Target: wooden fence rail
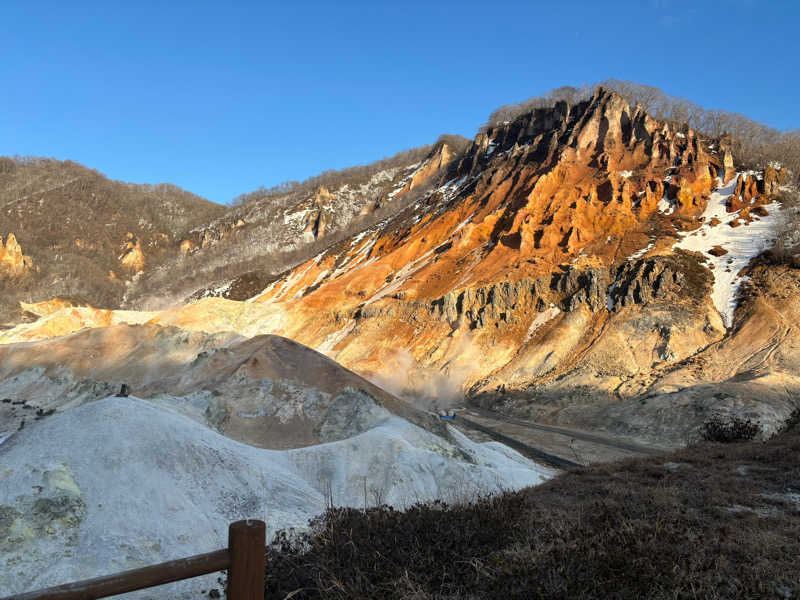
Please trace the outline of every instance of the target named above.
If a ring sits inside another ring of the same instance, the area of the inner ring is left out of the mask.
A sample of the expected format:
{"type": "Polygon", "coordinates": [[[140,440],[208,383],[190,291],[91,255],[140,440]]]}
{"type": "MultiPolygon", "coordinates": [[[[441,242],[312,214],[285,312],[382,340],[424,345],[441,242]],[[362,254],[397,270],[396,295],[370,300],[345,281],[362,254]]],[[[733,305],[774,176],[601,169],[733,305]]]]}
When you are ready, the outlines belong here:
{"type": "Polygon", "coordinates": [[[264,595],[266,529],[264,521],[254,520],[233,522],[229,527],[228,548],[106,576],[10,596],[0,600],[92,600],[152,587],[223,570],[228,570],[228,600],[263,600],[264,595]]]}

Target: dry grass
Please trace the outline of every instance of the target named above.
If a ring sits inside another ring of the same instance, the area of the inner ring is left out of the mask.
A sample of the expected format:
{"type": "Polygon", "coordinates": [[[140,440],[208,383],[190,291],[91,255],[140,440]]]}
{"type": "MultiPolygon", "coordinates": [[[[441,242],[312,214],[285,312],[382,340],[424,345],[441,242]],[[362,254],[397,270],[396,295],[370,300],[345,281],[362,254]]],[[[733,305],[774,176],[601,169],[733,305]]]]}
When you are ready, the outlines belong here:
{"type": "Polygon", "coordinates": [[[315,521],[312,534],[292,538],[282,535],[268,551],[267,598],[449,598],[776,598],[800,596],[800,432],[796,427],[771,441],[734,444],[703,443],[667,457],[629,460],[571,471],[539,487],[506,494],[455,507],[439,503],[415,506],[401,513],[386,507],[367,510],[333,509],[315,521]]]}

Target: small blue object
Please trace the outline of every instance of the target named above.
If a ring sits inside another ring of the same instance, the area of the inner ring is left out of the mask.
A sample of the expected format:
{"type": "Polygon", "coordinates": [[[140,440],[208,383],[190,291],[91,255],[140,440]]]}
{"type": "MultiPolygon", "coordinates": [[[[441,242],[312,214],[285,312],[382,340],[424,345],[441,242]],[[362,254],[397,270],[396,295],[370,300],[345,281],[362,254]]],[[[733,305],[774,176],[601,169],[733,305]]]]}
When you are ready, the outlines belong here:
{"type": "Polygon", "coordinates": [[[449,415],[440,415],[440,417],[441,419],[454,420],[456,416],[454,412],[453,414],[449,415]]]}

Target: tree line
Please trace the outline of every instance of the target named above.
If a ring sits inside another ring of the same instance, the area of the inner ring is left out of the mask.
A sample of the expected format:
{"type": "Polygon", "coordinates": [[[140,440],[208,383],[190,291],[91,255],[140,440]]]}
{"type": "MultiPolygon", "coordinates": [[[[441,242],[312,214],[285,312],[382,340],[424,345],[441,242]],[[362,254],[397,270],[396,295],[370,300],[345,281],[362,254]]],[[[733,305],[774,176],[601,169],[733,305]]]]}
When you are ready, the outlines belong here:
{"type": "Polygon", "coordinates": [[[390,157],[385,157],[375,162],[365,165],[359,165],[342,169],[334,169],[326,170],[301,182],[289,180],[270,187],[261,187],[251,192],[239,195],[230,202],[234,206],[245,205],[257,200],[268,199],[291,195],[301,195],[312,193],[321,186],[331,189],[338,189],[345,185],[356,186],[366,183],[376,174],[381,171],[400,167],[404,167],[424,159],[433,148],[430,144],[402,151],[390,157]]]}

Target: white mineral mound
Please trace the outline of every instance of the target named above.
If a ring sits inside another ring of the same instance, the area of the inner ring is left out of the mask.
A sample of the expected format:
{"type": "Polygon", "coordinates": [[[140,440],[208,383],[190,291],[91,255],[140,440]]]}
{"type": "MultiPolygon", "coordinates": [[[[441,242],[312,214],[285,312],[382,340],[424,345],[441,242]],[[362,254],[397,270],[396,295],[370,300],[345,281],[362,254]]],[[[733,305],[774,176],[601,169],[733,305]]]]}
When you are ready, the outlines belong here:
{"type": "MultiPolygon", "coordinates": [[[[329,493],[336,505],[363,507],[365,479],[368,505],[380,501],[399,507],[434,498],[454,500],[464,496],[538,484],[554,474],[498,443],[475,444],[453,429],[451,442],[386,411],[386,418],[360,434],[339,441],[284,451],[262,449],[236,442],[191,419],[139,399],[112,397],[67,410],[16,432],[0,444],[0,591],[14,593],[101,575],[222,548],[226,545],[227,524],[246,517],[266,520],[270,537],[278,528],[306,527],[308,519],[324,511],[329,493]]],[[[212,575],[137,593],[142,598],[198,598],[200,591],[216,586],[212,575]]]]}

